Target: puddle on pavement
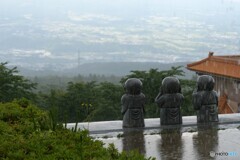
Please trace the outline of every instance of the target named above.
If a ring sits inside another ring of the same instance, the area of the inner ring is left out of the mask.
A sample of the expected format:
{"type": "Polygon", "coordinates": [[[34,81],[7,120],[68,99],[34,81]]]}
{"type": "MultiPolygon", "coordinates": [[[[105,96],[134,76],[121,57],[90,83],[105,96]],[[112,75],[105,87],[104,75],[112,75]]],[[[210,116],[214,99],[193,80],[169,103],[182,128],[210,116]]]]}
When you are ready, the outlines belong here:
{"type": "Polygon", "coordinates": [[[125,151],[136,150],[143,154],[147,157],[156,157],[156,159],[202,159],[240,159],[240,130],[236,128],[231,128],[225,129],[202,127],[204,126],[189,130],[188,128],[184,133],[182,129],[166,129],[159,131],[155,130],[151,132],[149,130],[147,133],[142,130],[127,130],[121,133],[118,133],[118,138],[116,132],[112,137],[108,135],[102,138],[95,138],[104,142],[106,147],[110,143],[114,143],[115,147],[120,151],[125,151]]]}

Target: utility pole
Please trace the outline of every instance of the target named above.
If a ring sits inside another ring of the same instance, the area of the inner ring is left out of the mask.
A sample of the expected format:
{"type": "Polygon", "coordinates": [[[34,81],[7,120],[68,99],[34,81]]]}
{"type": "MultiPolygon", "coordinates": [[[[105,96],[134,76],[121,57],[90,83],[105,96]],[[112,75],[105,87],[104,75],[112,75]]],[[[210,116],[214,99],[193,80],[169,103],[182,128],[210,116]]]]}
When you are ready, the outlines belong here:
{"type": "Polygon", "coordinates": [[[77,61],[78,65],[77,63],[77,77],[80,73],[79,74],[80,66],[80,56],[79,49],[77,52],[78,56],[77,61]]]}

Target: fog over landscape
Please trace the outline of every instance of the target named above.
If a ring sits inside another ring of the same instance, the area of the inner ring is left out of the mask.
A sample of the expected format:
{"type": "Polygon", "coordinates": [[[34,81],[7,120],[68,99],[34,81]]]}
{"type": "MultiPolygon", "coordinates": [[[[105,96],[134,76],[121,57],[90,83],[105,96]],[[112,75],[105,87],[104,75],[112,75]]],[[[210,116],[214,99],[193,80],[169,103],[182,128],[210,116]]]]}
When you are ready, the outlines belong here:
{"type": "Polygon", "coordinates": [[[27,68],[33,70],[51,70],[58,71],[75,69],[88,63],[123,62],[157,62],[164,63],[187,62],[199,60],[207,57],[209,51],[213,51],[219,55],[231,55],[240,53],[240,0],[180,0],[166,0],[162,1],[158,0],[89,0],[43,0],[39,1],[35,0],[1,0],[0,5],[0,62],[8,61],[10,65],[15,65],[22,68],[27,68]]]}

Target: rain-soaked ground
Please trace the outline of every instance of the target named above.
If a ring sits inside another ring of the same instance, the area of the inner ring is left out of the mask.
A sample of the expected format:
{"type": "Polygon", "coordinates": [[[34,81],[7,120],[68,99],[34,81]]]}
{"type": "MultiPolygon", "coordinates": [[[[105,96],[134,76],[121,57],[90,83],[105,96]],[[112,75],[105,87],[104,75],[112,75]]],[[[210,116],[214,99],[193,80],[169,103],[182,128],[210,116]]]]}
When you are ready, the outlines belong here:
{"type": "Polygon", "coordinates": [[[161,131],[155,130],[149,130],[146,132],[142,130],[127,130],[123,132],[117,132],[108,134],[96,135],[91,135],[95,138],[104,142],[106,146],[110,143],[114,143],[115,147],[120,151],[125,151],[136,150],[143,154],[147,157],[156,157],[156,159],[182,159],[191,160],[196,159],[196,160],[219,159],[240,159],[240,131],[237,127],[240,125],[232,125],[228,126],[209,126],[211,127],[203,126],[194,127],[183,129],[184,128],[166,129],[162,129],[161,131]]]}
{"type": "MultiPolygon", "coordinates": [[[[113,143],[119,151],[127,151],[136,150],[148,157],[156,157],[156,159],[182,159],[190,160],[194,159],[198,160],[217,159],[240,159],[240,114],[227,114],[225,115],[219,115],[219,123],[215,123],[206,125],[197,125],[195,116],[183,117],[183,124],[174,126],[160,126],[159,118],[153,119],[145,119],[145,129],[121,129],[122,121],[116,121],[95,122],[87,123],[81,123],[78,125],[80,129],[84,128],[89,129],[91,137],[104,142],[106,147],[109,143],[113,143]]],[[[74,127],[74,124],[68,124],[68,128],[74,127]]]]}

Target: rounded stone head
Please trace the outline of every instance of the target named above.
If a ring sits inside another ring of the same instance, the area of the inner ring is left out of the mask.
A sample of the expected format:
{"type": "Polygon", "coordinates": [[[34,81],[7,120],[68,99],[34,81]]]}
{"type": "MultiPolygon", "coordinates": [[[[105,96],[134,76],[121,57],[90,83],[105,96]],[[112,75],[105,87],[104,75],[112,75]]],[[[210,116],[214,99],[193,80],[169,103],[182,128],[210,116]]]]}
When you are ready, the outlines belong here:
{"type": "Polygon", "coordinates": [[[142,83],[139,79],[135,78],[130,78],[128,79],[127,79],[124,85],[124,87],[127,92],[128,93],[133,95],[137,95],[141,93],[142,87],[142,83]]]}
{"type": "Polygon", "coordinates": [[[175,77],[167,77],[163,79],[162,84],[161,90],[163,94],[168,94],[177,93],[181,93],[181,88],[179,80],[175,77]]]}
{"type": "Polygon", "coordinates": [[[212,91],[214,89],[215,81],[213,77],[209,75],[201,75],[203,76],[199,76],[197,80],[197,87],[198,91],[212,91]]]}

